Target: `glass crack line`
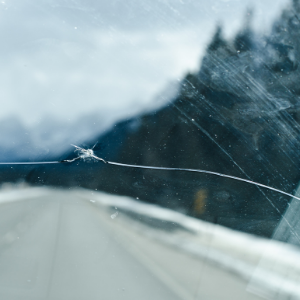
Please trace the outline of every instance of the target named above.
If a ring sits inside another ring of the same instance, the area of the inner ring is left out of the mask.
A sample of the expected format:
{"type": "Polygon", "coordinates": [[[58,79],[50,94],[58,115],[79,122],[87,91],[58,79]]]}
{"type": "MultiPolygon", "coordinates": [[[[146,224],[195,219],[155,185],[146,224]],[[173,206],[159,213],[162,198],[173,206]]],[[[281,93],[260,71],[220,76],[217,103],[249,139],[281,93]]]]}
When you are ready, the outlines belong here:
{"type": "Polygon", "coordinates": [[[284,195],[289,196],[298,200],[300,200],[300,198],[291,194],[275,188],[256,182],[242,178],[234,176],[206,170],[198,169],[175,168],[163,167],[146,166],[138,165],[125,164],[116,162],[106,161],[107,164],[115,165],[119,166],[135,168],[150,169],[157,170],[178,171],[194,172],[208,174],[217,176],[236,180],[250,184],[258,186],[280,193],[284,195]]]}
{"type": "Polygon", "coordinates": [[[256,182],[246,179],[230,175],[220,173],[207,170],[199,169],[180,168],[162,167],[150,166],[127,164],[109,161],[107,161],[95,155],[93,149],[95,145],[90,149],[85,149],[75,145],[71,145],[76,148],[74,152],[78,152],[78,156],[74,158],[69,160],[53,161],[31,162],[0,162],[0,165],[30,165],[47,164],[66,163],[70,163],[74,162],[78,160],[94,159],[95,160],[100,161],[106,164],[125,167],[156,170],[175,171],[179,171],[200,173],[222,177],[231,179],[243,182],[271,190],[278,193],[291,197],[300,201],[300,197],[295,196],[291,194],[275,188],[256,182]]]}
{"type": "Polygon", "coordinates": [[[40,162],[0,162],[0,165],[32,165],[49,164],[55,164],[63,162],[61,161],[44,161],[40,162]]]}
{"type": "Polygon", "coordinates": [[[72,162],[79,159],[88,159],[88,158],[97,160],[102,162],[106,164],[114,165],[124,167],[136,168],[145,169],[159,170],[172,171],[180,171],[191,172],[202,173],[231,179],[243,182],[257,186],[274,191],[281,194],[294,198],[300,201],[300,198],[291,194],[275,188],[256,182],[246,179],[234,176],[206,170],[198,169],[181,168],[159,167],[151,166],[137,165],[127,164],[109,161],[107,161],[95,155],[93,149],[95,146],[91,149],[86,149],[79,147],[75,145],[71,145],[76,148],[75,152],[79,152],[79,156],[71,160],[66,160],[61,162],[72,162]]]}

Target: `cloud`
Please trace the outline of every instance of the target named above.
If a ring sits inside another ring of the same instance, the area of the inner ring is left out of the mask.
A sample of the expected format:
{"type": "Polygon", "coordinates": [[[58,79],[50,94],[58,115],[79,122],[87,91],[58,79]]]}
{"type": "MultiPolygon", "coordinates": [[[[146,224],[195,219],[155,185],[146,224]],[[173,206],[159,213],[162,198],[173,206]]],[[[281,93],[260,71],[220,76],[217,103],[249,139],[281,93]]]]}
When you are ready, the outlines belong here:
{"type": "MultiPolygon", "coordinates": [[[[0,89],[2,101],[0,119],[14,114],[27,124],[32,126],[38,124],[45,115],[52,115],[64,121],[75,121],[79,116],[91,113],[109,113],[111,120],[135,113],[153,105],[153,98],[168,82],[184,76],[187,71],[198,67],[202,55],[215,27],[217,20],[222,19],[232,25],[227,28],[236,28],[242,18],[247,2],[237,1],[218,1],[166,0],[146,1],[132,0],[128,1],[64,0],[57,1],[53,0],[11,0],[2,3],[0,7],[0,35],[2,42],[1,50],[0,89]]],[[[266,2],[271,3],[275,7],[284,2],[267,0],[258,8],[266,13],[265,20],[269,14],[266,2]]],[[[254,1],[258,5],[259,1],[254,1]]]]}

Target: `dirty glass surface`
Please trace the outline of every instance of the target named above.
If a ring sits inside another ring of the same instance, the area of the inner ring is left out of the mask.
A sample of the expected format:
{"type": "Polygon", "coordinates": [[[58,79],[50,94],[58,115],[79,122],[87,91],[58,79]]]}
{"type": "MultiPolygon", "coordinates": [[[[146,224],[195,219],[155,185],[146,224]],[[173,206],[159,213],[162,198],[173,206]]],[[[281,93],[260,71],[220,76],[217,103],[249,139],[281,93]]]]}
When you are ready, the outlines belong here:
{"type": "Polygon", "coordinates": [[[131,1],[31,0],[7,0],[0,3],[1,68],[0,77],[0,299],[132,299],[300,299],[300,172],[299,168],[300,154],[300,0],[294,0],[155,0],[131,1]]]}

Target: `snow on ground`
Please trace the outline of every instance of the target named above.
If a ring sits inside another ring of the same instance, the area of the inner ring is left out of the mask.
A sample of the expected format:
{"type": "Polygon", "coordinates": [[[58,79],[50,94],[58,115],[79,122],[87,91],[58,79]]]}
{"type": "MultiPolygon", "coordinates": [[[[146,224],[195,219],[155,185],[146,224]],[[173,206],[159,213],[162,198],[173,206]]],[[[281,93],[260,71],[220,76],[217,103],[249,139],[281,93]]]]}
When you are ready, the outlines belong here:
{"type": "Polygon", "coordinates": [[[300,251],[298,247],[277,241],[263,238],[229,229],[222,226],[213,224],[184,215],[178,212],[151,204],[144,203],[129,197],[112,195],[104,193],[80,189],[75,191],[77,196],[81,196],[95,205],[107,208],[113,219],[124,223],[124,226],[130,226],[141,234],[165,243],[206,260],[240,276],[249,281],[248,290],[267,299],[300,299],[300,251]],[[164,230],[162,225],[167,222],[179,230],[164,230]],[[161,223],[161,227],[156,225],[161,223]]]}
{"type": "MultiPolygon", "coordinates": [[[[284,243],[259,237],[229,229],[222,226],[213,224],[184,215],[178,212],[151,204],[144,203],[129,197],[106,194],[106,193],[82,189],[74,189],[65,192],[69,194],[70,198],[74,195],[88,201],[98,209],[102,209],[111,215],[112,222],[118,222],[128,229],[139,233],[143,236],[157,241],[199,258],[244,278],[248,283],[248,290],[267,299],[300,299],[300,252],[298,247],[284,243]]],[[[20,186],[7,187],[3,186],[0,190],[0,204],[29,199],[35,197],[48,196],[56,190],[42,187],[36,188],[20,186]]]]}

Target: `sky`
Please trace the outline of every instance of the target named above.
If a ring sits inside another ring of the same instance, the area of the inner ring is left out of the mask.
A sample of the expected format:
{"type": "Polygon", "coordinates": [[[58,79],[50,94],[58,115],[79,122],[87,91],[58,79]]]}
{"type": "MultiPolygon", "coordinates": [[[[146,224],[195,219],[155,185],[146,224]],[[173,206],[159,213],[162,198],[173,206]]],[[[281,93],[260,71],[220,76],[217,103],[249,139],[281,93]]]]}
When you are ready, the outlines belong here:
{"type": "Polygon", "coordinates": [[[222,24],[226,36],[230,37],[241,28],[247,8],[254,8],[254,19],[253,23],[255,30],[265,33],[269,30],[273,20],[290,1],[286,0],[129,0],[5,0],[0,3],[0,37],[1,41],[0,56],[0,90],[1,100],[0,121],[14,117],[27,126],[34,127],[48,120],[52,122],[73,123],[82,118],[90,115],[97,116],[106,124],[111,124],[117,120],[160,106],[164,100],[160,97],[167,89],[176,91],[176,83],[189,71],[194,71],[199,68],[201,59],[217,25],[222,24]]]}

